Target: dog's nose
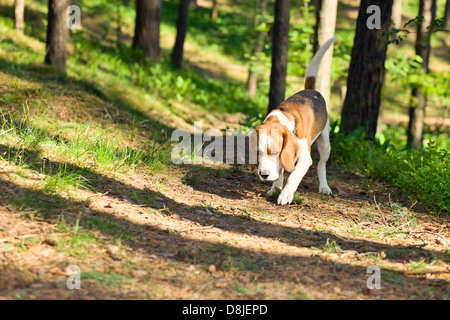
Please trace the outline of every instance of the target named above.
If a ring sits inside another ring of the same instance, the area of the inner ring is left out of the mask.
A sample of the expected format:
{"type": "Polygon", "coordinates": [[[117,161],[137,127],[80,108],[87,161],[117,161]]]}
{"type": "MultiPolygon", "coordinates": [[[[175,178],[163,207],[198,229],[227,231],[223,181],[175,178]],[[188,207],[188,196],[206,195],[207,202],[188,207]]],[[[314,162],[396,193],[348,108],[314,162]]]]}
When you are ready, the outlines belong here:
{"type": "Polygon", "coordinates": [[[269,177],[270,173],[264,172],[265,171],[260,171],[259,174],[261,177],[261,178],[266,179],[269,177]]]}

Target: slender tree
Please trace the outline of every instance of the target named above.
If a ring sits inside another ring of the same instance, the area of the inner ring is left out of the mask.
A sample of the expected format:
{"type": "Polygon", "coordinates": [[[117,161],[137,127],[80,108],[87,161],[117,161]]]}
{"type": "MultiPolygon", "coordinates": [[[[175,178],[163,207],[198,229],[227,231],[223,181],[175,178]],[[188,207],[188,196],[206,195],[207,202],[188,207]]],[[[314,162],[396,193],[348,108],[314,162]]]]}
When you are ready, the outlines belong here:
{"type": "Polygon", "coordinates": [[[116,45],[119,49],[121,42],[121,15],[120,8],[122,0],[116,0],[116,32],[117,40],[116,45]]]}
{"type": "Polygon", "coordinates": [[[46,48],[45,63],[49,64],[55,67],[55,69],[63,73],[66,73],[66,60],[67,54],[66,45],[69,34],[67,26],[67,9],[70,4],[70,0],[48,0],[48,14],[47,35],[46,48]]]}
{"type": "Polygon", "coordinates": [[[156,62],[159,62],[160,54],[160,28],[162,4],[162,0],[136,0],[136,17],[135,32],[133,42],[133,48],[137,49],[137,48],[141,49],[144,53],[145,58],[149,58],[156,62]]]}
{"type": "Polygon", "coordinates": [[[172,62],[176,68],[180,68],[182,64],[184,43],[187,31],[189,20],[189,10],[190,0],[180,0],[179,4],[177,24],[177,31],[175,44],[173,50],[171,57],[172,62]]]}
{"type": "MultiPolygon", "coordinates": [[[[255,66],[259,63],[264,46],[265,39],[266,35],[266,30],[259,30],[256,34],[256,42],[254,54],[255,59],[249,68],[248,78],[247,83],[247,89],[249,96],[253,98],[256,92],[259,73],[255,70],[255,66]]],[[[257,13],[255,16],[255,29],[260,25],[261,21],[260,17],[266,12],[267,4],[268,0],[257,0],[257,13]]]]}
{"type": "MultiPolygon", "coordinates": [[[[324,43],[335,35],[335,29],[337,12],[338,0],[320,0],[317,2],[316,13],[316,24],[315,33],[314,52],[316,52],[324,43]]],[[[324,55],[318,70],[318,74],[316,82],[316,88],[322,95],[325,99],[328,109],[330,106],[331,84],[331,72],[333,55],[333,51],[331,47],[324,55]]]]}
{"type": "Polygon", "coordinates": [[[211,17],[212,21],[215,21],[217,19],[218,13],[218,0],[212,0],[212,4],[211,17]]]}
{"type": "Polygon", "coordinates": [[[402,26],[402,0],[394,0],[393,4],[392,15],[392,21],[394,24],[395,28],[401,28],[402,26]]]}
{"type": "Polygon", "coordinates": [[[289,43],[290,12],[291,2],[290,0],[275,0],[275,15],[272,38],[272,63],[270,79],[270,84],[269,99],[268,112],[278,107],[280,103],[284,101],[285,97],[286,80],[289,43]]]}
{"type": "Polygon", "coordinates": [[[363,127],[367,138],[374,139],[376,131],[381,99],[381,90],[384,82],[385,70],[384,64],[386,59],[387,47],[386,39],[382,36],[382,32],[387,32],[390,28],[393,0],[361,0],[354,43],[348,77],[347,91],[341,115],[342,120],[340,131],[346,133],[353,131],[359,127],[363,127]]]}
{"type": "MultiPolygon", "coordinates": [[[[431,49],[431,45],[430,43],[432,30],[431,26],[436,17],[437,0],[420,0],[419,7],[419,16],[423,18],[422,22],[417,25],[416,34],[416,43],[415,48],[416,54],[422,58],[422,67],[425,73],[429,73],[429,60],[431,49]]],[[[409,121],[407,133],[408,137],[407,144],[418,150],[422,144],[425,112],[427,101],[427,97],[420,88],[413,88],[411,96],[411,102],[409,110],[409,121]]]]}
{"type": "Polygon", "coordinates": [[[24,0],[15,0],[15,14],[14,25],[15,29],[21,32],[23,32],[24,20],[24,9],[25,5],[24,0]]]}
{"type": "Polygon", "coordinates": [[[445,28],[449,28],[450,26],[450,0],[447,0],[445,5],[444,22],[444,26],[445,28]]]}

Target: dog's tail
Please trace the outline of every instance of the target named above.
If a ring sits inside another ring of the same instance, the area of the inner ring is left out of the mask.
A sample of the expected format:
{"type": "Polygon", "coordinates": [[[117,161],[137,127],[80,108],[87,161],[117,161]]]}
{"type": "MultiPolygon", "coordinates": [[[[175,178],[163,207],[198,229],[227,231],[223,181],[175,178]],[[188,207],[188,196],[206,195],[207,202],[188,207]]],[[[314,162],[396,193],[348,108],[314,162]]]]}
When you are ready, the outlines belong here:
{"type": "Polygon", "coordinates": [[[333,37],[323,44],[315,54],[312,59],[306,74],[305,85],[305,89],[315,89],[315,84],[319,66],[322,59],[325,53],[333,43],[336,39],[336,37],[333,37]]]}

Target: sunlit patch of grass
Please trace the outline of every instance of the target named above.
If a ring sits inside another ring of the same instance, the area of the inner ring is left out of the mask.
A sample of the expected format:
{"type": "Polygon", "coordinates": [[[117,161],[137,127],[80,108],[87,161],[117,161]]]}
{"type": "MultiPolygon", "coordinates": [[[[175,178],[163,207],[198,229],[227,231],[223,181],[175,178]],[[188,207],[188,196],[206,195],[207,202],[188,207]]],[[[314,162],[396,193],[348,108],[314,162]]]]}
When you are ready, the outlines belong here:
{"type": "MultiPolygon", "coordinates": [[[[67,164],[60,164],[56,173],[52,173],[50,169],[49,175],[45,177],[42,181],[44,189],[52,192],[63,191],[67,192],[70,188],[81,189],[86,189],[88,184],[88,180],[80,174],[76,172],[67,172],[67,164]]],[[[42,170],[45,172],[45,169],[42,170]]],[[[51,168],[51,166],[48,167],[51,168]]]]}
{"type": "Polygon", "coordinates": [[[322,246],[323,251],[327,253],[335,253],[342,252],[342,250],[340,246],[333,240],[329,241],[331,240],[327,238],[326,242],[324,246],[322,246]]]}
{"type": "Polygon", "coordinates": [[[99,242],[97,238],[93,233],[82,230],[80,230],[80,217],[72,224],[66,223],[64,216],[65,215],[61,215],[61,220],[58,226],[58,231],[64,235],[58,237],[56,234],[54,235],[57,248],[62,251],[67,255],[74,256],[81,258],[84,258],[91,254],[92,254],[92,245],[98,244],[99,242]]]}
{"type": "Polygon", "coordinates": [[[104,273],[94,270],[81,271],[81,281],[91,281],[99,283],[104,285],[116,287],[116,286],[120,287],[133,284],[133,279],[127,276],[115,273],[104,273]]]}

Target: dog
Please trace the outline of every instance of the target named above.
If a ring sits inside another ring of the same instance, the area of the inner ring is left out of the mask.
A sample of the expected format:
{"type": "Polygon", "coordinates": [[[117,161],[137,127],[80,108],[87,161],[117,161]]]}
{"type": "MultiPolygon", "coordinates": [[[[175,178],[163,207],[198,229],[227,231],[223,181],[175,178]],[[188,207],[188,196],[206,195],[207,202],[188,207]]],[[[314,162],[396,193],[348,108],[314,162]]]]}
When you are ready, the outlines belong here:
{"type": "Polygon", "coordinates": [[[328,185],[326,177],[326,163],[329,157],[331,148],[329,138],[330,123],[324,98],[315,88],[315,84],[319,65],[325,53],[337,38],[333,37],[326,42],[317,52],[312,59],[306,74],[305,85],[305,90],[298,92],[284,101],[275,109],[269,113],[262,124],[256,128],[250,139],[251,148],[250,153],[251,168],[253,171],[257,164],[259,180],[273,182],[271,189],[268,191],[268,195],[272,195],[279,190],[281,190],[277,200],[278,205],[290,204],[302,179],[312,164],[311,151],[311,144],[317,142],[320,159],[317,166],[319,183],[319,193],[331,196],[332,192],[328,185]],[[290,173],[285,186],[283,188],[284,171],[290,173]]]}

